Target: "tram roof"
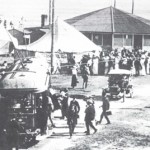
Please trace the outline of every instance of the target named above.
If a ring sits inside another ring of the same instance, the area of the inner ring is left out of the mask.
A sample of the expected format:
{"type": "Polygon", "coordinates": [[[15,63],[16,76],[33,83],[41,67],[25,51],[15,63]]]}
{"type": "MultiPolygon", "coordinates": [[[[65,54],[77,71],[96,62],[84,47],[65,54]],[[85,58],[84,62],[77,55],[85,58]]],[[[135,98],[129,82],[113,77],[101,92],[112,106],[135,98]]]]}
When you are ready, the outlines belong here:
{"type": "Polygon", "coordinates": [[[21,62],[17,62],[14,67],[11,71],[6,72],[0,81],[0,91],[21,91],[43,91],[47,89],[48,88],[49,80],[49,76],[50,76],[48,72],[48,63],[47,63],[43,61],[37,60],[39,59],[32,58],[29,62],[22,64],[26,67],[23,68],[21,64],[21,62]]]}

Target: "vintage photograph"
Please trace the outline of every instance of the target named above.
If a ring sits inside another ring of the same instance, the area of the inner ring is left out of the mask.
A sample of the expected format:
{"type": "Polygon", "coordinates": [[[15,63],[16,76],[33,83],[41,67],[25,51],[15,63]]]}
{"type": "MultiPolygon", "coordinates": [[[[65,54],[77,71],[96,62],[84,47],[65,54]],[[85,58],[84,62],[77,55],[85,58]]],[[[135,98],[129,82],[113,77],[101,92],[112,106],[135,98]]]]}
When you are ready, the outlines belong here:
{"type": "Polygon", "coordinates": [[[150,0],[0,0],[1,3],[0,8],[0,150],[150,150],[150,144],[150,86],[150,0]]]}

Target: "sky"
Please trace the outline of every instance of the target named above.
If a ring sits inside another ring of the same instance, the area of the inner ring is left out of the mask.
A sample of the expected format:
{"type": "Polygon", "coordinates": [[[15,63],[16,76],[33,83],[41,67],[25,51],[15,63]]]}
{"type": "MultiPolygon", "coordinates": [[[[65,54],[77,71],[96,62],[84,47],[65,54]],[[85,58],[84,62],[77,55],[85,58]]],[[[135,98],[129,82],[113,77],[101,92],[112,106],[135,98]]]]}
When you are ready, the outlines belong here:
{"type": "MultiPolygon", "coordinates": [[[[22,20],[24,27],[33,26],[40,26],[41,24],[41,14],[45,14],[49,15],[49,0],[0,0],[1,5],[0,6],[0,14],[1,18],[5,18],[8,20],[12,20],[13,24],[17,23],[23,18],[22,20]]],[[[63,19],[67,19],[72,17],[86,13],[100,9],[111,6],[113,6],[114,2],[114,0],[55,0],[55,16],[58,16],[63,19]]],[[[143,17],[147,19],[150,19],[150,0],[134,0],[134,14],[143,17]]],[[[119,9],[123,10],[127,12],[131,13],[132,9],[132,0],[116,0],[116,8],[119,9]]]]}

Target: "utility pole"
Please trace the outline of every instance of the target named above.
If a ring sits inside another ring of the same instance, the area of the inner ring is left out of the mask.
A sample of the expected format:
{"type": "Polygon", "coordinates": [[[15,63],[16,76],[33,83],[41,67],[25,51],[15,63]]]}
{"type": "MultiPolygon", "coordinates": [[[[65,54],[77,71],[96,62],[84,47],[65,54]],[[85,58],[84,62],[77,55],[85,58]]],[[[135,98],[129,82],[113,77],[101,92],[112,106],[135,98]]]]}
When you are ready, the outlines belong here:
{"type": "Polygon", "coordinates": [[[114,8],[116,8],[116,0],[114,0],[114,8]]]}
{"type": "Polygon", "coordinates": [[[49,18],[51,21],[50,20],[51,24],[50,23],[51,30],[51,73],[53,70],[53,62],[54,48],[54,38],[55,32],[54,31],[55,27],[54,29],[54,24],[55,10],[55,0],[49,0],[51,1],[50,5],[51,3],[51,11],[50,9],[51,15],[50,13],[51,18],[49,18]]]}
{"type": "Polygon", "coordinates": [[[132,15],[134,12],[134,0],[132,0],[132,15]]]}
{"type": "Polygon", "coordinates": [[[52,11],[52,2],[53,1],[49,0],[49,29],[51,25],[51,21],[52,11]]]}

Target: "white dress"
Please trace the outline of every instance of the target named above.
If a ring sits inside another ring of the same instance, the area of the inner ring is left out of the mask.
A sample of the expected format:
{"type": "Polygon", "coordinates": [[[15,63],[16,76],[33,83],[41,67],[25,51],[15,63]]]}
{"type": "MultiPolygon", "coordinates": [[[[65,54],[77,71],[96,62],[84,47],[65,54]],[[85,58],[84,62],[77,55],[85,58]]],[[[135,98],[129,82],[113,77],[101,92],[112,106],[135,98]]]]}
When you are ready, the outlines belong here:
{"type": "Polygon", "coordinates": [[[117,57],[115,57],[115,69],[119,69],[119,58],[117,57]]]}
{"type": "Polygon", "coordinates": [[[144,57],[145,56],[141,57],[140,64],[141,62],[142,69],[140,71],[140,75],[144,75],[142,76],[146,75],[145,66],[144,61],[145,63],[145,58],[144,57]]]}
{"type": "Polygon", "coordinates": [[[148,56],[148,58],[147,69],[146,67],[147,71],[147,74],[150,74],[150,58],[148,56]]]}
{"type": "Polygon", "coordinates": [[[96,58],[93,58],[93,66],[92,70],[93,68],[93,73],[94,75],[98,75],[98,67],[99,61],[98,57],[94,57],[96,58]]]}

